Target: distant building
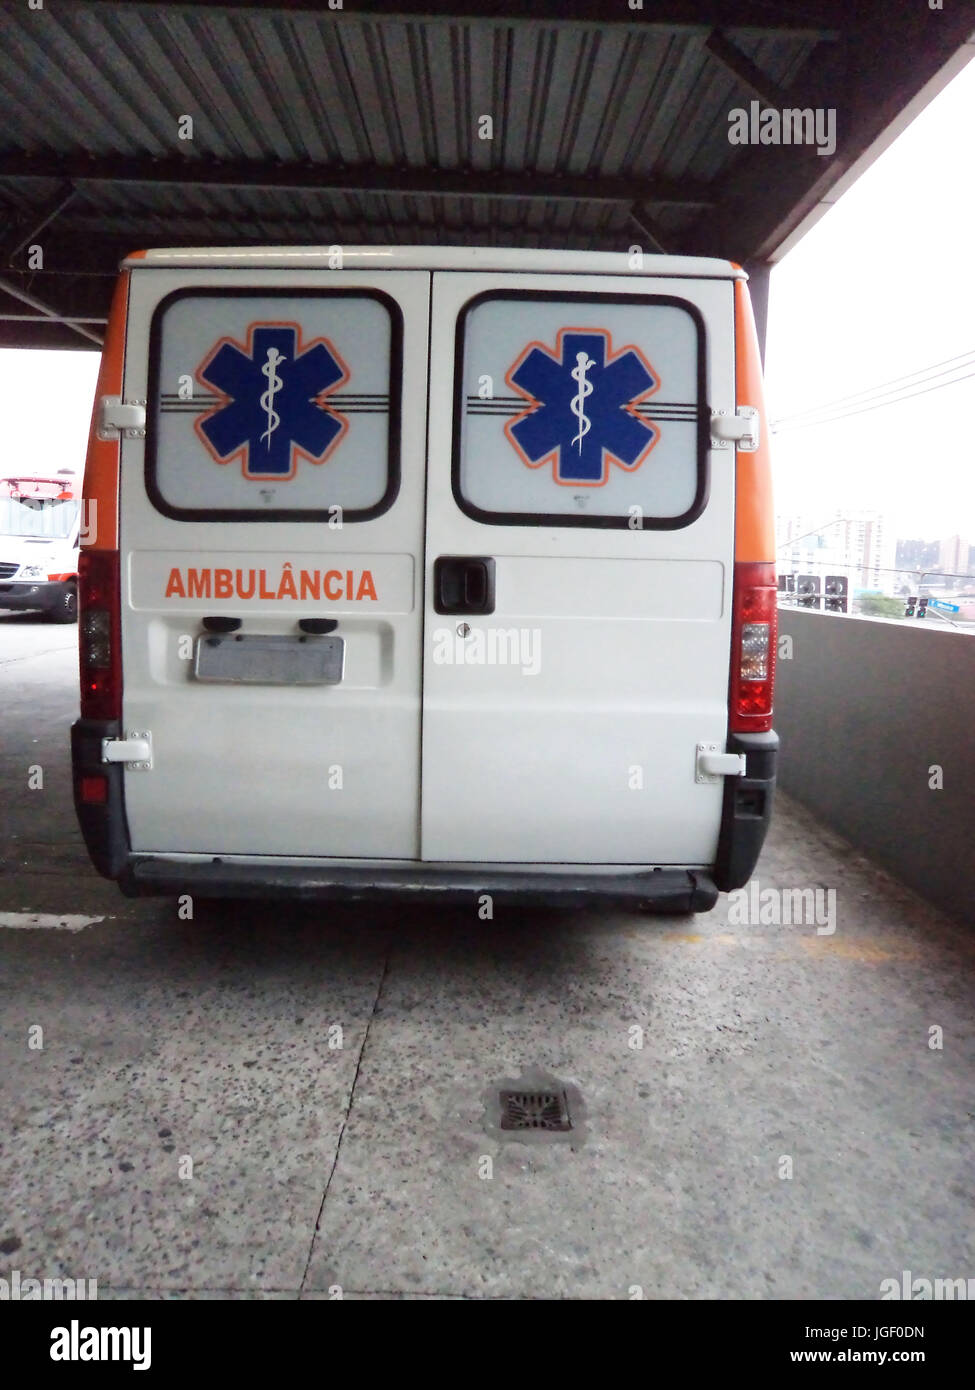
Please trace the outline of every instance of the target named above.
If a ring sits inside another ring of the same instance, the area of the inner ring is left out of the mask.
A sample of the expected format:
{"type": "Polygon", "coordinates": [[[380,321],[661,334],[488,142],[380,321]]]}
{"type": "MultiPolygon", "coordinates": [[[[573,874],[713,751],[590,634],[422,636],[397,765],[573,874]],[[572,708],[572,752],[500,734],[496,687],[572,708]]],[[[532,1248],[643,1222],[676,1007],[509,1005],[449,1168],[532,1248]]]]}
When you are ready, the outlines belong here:
{"type": "Polygon", "coordinates": [[[940,541],[939,546],[938,565],[944,574],[964,575],[969,572],[970,542],[957,534],[940,541]]]}
{"type": "Polygon", "coordinates": [[[895,564],[898,570],[906,571],[927,570],[939,564],[939,542],[913,538],[911,539],[900,539],[896,541],[895,564]]]}
{"type": "Polygon", "coordinates": [[[884,517],[878,512],[866,509],[854,510],[844,513],[838,512],[831,518],[804,516],[781,516],[776,518],[779,569],[783,572],[810,573],[824,576],[828,573],[847,574],[851,586],[893,593],[895,585],[896,541],[884,517]]]}

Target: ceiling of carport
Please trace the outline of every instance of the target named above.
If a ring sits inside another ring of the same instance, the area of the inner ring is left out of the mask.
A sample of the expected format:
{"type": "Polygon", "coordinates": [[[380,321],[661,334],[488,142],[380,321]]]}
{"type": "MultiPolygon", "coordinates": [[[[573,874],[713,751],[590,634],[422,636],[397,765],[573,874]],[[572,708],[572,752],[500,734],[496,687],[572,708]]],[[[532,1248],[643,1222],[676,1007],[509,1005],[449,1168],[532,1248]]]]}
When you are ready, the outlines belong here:
{"type": "Polygon", "coordinates": [[[630,246],[765,263],[966,42],[975,11],[861,0],[647,0],[640,11],[619,0],[526,0],[522,6],[463,0],[348,0],[340,11],[323,4],[195,4],[165,0],[49,0],[37,11],[21,0],[0,3],[0,346],[94,346],[99,339],[118,259],[134,248],[155,245],[460,243],[610,249],[630,246]],[[839,145],[829,158],[810,147],[732,146],[728,111],[756,98],[769,107],[835,107],[839,145]],[[193,117],[192,140],[179,139],[180,117],[193,117]],[[493,139],[478,138],[483,115],[493,118],[493,139]],[[30,266],[32,245],[42,247],[43,267],[30,266]]]}

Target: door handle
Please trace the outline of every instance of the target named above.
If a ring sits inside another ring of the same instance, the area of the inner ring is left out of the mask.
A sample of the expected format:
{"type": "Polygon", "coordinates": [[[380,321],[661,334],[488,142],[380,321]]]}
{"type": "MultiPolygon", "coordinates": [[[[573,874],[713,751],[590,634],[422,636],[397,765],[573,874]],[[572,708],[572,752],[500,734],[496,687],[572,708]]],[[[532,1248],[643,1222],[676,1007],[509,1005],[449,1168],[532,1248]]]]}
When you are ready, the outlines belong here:
{"type": "Polygon", "coordinates": [[[495,560],[489,557],[470,557],[442,556],[435,559],[433,576],[434,588],[433,600],[435,612],[445,615],[476,614],[491,614],[495,608],[495,560]]]}

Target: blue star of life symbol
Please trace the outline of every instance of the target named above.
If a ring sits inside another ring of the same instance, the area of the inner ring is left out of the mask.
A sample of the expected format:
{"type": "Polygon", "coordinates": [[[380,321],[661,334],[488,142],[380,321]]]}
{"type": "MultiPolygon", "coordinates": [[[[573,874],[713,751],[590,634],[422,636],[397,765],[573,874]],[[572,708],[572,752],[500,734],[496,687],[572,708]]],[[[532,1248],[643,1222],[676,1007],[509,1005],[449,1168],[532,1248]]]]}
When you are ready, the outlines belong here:
{"type": "Polygon", "coordinates": [[[528,409],[505,426],[505,434],[524,462],[533,468],[552,461],[554,480],[560,484],[600,486],[608,482],[610,461],[629,471],[637,469],[660,436],[656,426],[636,413],[636,406],[660,386],[659,378],[638,348],[627,346],[614,355],[609,331],[602,329],[564,328],[559,331],[554,352],[537,341],[526,348],[506,376],[507,383],[530,401],[528,409]]]}
{"type": "Polygon", "coordinates": [[[227,337],[220,340],[197,370],[195,377],[222,397],[219,405],[195,422],[195,428],[211,454],[222,464],[240,457],[245,477],[252,479],[286,479],[294,475],[299,455],[322,464],[348,429],[348,420],[328,406],[325,395],[349,379],[349,371],[333,347],[324,337],[303,346],[298,324],[257,322],[248,326],[246,345],[227,337]]]}

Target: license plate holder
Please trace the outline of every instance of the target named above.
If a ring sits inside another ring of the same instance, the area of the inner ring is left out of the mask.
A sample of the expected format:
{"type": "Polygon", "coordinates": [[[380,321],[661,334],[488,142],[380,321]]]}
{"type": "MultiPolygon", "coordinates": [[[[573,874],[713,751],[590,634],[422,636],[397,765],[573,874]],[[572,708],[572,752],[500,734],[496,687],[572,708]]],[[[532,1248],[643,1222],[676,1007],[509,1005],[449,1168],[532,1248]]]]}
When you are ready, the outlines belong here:
{"type": "Polygon", "coordinates": [[[194,666],[195,679],[205,682],[292,685],[336,684],[343,679],[345,648],[344,638],[333,635],[324,636],[277,634],[207,634],[197,639],[194,666]]]}

